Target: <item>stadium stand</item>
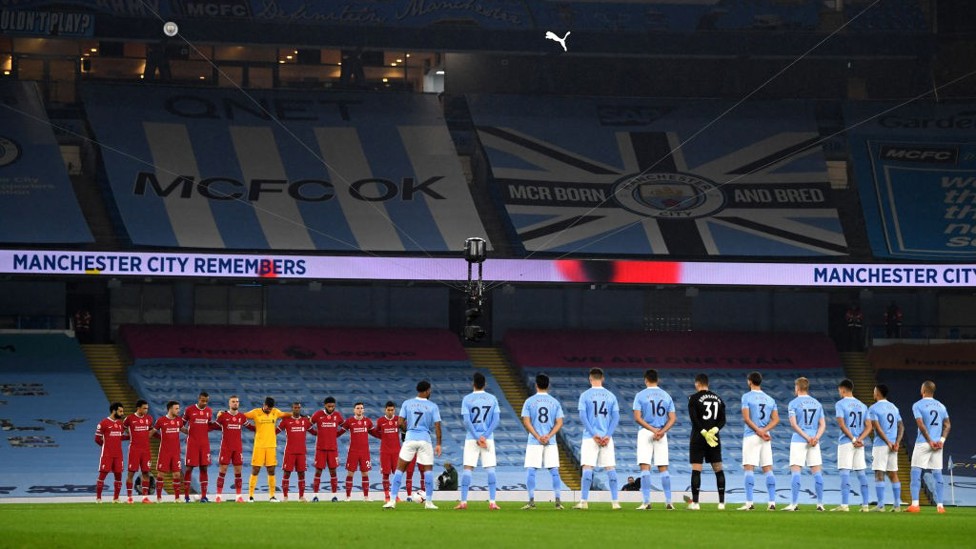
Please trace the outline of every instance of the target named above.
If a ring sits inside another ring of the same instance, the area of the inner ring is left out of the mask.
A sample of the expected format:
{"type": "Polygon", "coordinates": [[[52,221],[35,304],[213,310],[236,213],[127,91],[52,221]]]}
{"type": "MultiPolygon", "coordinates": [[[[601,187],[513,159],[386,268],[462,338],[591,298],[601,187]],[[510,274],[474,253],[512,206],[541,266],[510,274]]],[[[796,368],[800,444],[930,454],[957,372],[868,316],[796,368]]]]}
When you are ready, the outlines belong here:
{"type": "MultiPolygon", "coordinates": [[[[621,420],[615,440],[617,469],[623,477],[638,473],[635,447],[637,427],[633,419],[632,405],[635,394],[644,387],[643,372],[645,368],[657,368],[660,378],[660,387],[669,392],[675,402],[677,421],[669,435],[670,465],[673,489],[680,492],[690,486],[690,467],[687,461],[687,448],[690,432],[686,400],[694,392],[694,376],[702,371],[710,376],[710,388],[726,400],[727,424],[722,433],[724,463],[727,474],[728,501],[742,501],[741,450],[743,426],[739,405],[741,395],[747,391],[745,377],[749,371],[758,370],[764,375],[763,389],[776,400],[782,424],[774,430],[774,471],[777,475],[779,497],[789,497],[789,429],[787,405],[793,397],[793,382],[797,377],[806,376],[811,380],[810,394],[823,403],[827,425],[822,454],[826,479],[826,502],[839,501],[839,479],[836,474],[836,441],[838,432],[833,417],[835,403],[838,399],[836,385],[844,376],[839,357],[830,341],[825,336],[800,334],[775,335],[692,332],[659,333],[648,332],[511,331],[505,337],[506,350],[525,375],[526,383],[531,386],[536,373],[545,372],[552,380],[552,394],[561,400],[567,419],[563,434],[568,445],[578,453],[582,430],[578,417],[578,396],[588,387],[587,372],[592,367],[603,368],[607,376],[606,386],[616,394],[621,410],[621,420]]],[[[704,474],[703,490],[714,490],[714,477],[704,474]]],[[[597,486],[606,489],[606,477],[597,472],[597,486]]],[[[652,473],[653,490],[660,492],[658,477],[652,473]]]]}
{"type": "MultiPolygon", "coordinates": [[[[130,369],[130,380],[141,396],[150,402],[153,416],[164,413],[163,403],[173,398],[188,407],[202,390],[211,394],[211,407],[216,411],[225,407],[230,394],[240,395],[242,410],[260,407],[266,396],[273,396],[284,411],[294,400],[302,403],[307,415],[320,408],[326,395],[338,399],[337,409],[348,418],[354,402],[362,401],[371,420],[380,416],[388,399],[399,404],[415,395],[415,385],[421,378],[430,380],[433,387],[432,401],[441,407],[444,454],[435,460],[435,473],[440,473],[444,460],[461,467],[464,431],[460,415],[460,400],[471,391],[472,366],[456,337],[445,330],[410,330],[220,327],[125,326],[121,332],[136,362],[130,369]]],[[[524,429],[491,373],[485,370],[488,390],[499,398],[503,422],[494,434],[497,448],[499,489],[523,489],[524,429]]],[[[378,461],[370,478],[373,490],[382,490],[378,461]]],[[[485,477],[476,471],[473,490],[485,489],[485,477]]],[[[348,435],[339,439],[341,460],[348,450],[348,435]]],[[[219,431],[210,434],[214,452],[219,446],[219,431]]],[[[378,440],[371,440],[372,455],[378,458],[378,440]]],[[[245,454],[249,454],[253,440],[245,435],[245,454]]],[[[309,449],[314,449],[315,438],[308,437],[309,449]]]]}
{"type": "Polygon", "coordinates": [[[0,444],[0,463],[4,464],[0,492],[5,497],[38,497],[94,494],[98,467],[99,449],[93,440],[97,423],[108,416],[108,403],[77,342],[64,334],[29,335],[25,334],[0,334],[0,421],[4,442],[0,444]]]}

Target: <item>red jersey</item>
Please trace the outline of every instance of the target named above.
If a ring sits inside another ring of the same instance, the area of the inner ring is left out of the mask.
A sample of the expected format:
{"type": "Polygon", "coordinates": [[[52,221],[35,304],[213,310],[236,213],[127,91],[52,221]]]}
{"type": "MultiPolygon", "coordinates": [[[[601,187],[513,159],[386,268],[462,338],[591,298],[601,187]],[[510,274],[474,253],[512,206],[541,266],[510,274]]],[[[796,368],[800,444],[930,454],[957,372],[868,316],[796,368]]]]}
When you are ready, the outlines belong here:
{"type": "Polygon", "coordinates": [[[202,444],[209,448],[209,427],[213,417],[213,410],[208,406],[201,409],[195,404],[186,408],[183,419],[188,429],[187,443],[202,444]]]}
{"type": "Polygon", "coordinates": [[[147,450],[150,448],[149,441],[149,434],[153,424],[153,418],[148,414],[141,417],[136,414],[130,414],[123,420],[123,425],[128,431],[130,442],[130,450],[147,450]]]}
{"type": "Polygon", "coordinates": [[[180,435],[180,431],[184,424],[183,418],[178,417],[170,419],[168,416],[161,416],[156,421],[154,427],[159,433],[161,441],[159,448],[159,453],[169,455],[181,455],[180,435]]]}
{"type": "Polygon", "coordinates": [[[400,440],[399,417],[395,415],[389,420],[385,415],[376,420],[375,427],[372,434],[381,439],[380,450],[381,453],[394,453],[399,452],[401,444],[400,440]]]}
{"type": "Polygon", "coordinates": [[[373,428],[373,424],[372,420],[364,416],[361,420],[354,417],[347,418],[342,425],[343,430],[350,432],[350,443],[349,452],[354,453],[358,452],[369,453],[369,433],[373,428]]]}
{"type": "Polygon", "coordinates": [[[216,423],[220,426],[222,431],[221,448],[222,454],[225,450],[242,452],[242,430],[248,419],[243,413],[239,413],[233,414],[229,412],[223,412],[217,415],[216,423]]]}
{"type": "Polygon", "coordinates": [[[338,450],[337,441],[338,431],[341,427],[343,422],[343,418],[338,410],[333,411],[330,415],[323,410],[318,410],[312,415],[311,420],[317,438],[316,447],[317,450],[338,450]]]}
{"type": "Polygon", "coordinates": [[[312,427],[312,423],[309,417],[303,416],[296,418],[291,415],[288,415],[280,420],[277,430],[286,432],[286,437],[285,454],[307,454],[306,439],[306,434],[312,427]]]}
{"type": "Polygon", "coordinates": [[[106,457],[117,457],[121,458],[123,456],[122,447],[122,438],[125,433],[125,428],[121,420],[117,420],[110,418],[105,418],[99,422],[96,428],[95,436],[95,440],[102,448],[101,456],[106,457]]]}

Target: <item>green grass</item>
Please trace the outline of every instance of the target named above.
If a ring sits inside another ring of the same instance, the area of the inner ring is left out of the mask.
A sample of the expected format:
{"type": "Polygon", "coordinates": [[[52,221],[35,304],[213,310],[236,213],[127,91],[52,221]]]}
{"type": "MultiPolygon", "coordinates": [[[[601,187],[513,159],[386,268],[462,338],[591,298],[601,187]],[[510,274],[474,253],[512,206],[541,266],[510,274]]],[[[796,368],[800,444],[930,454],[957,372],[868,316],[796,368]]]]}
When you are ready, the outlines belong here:
{"type": "Polygon", "coordinates": [[[472,502],[468,511],[452,511],[453,502],[438,502],[440,510],[428,511],[418,504],[401,503],[395,511],[382,511],[380,503],[294,503],[118,505],[108,504],[12,504],[0,506],[0,547],[135,547],[180,546],[294,547],[353,546],[397,549],[404,547],[590,547],[597,549],[658,546],[731,547],[923,547],[976,547],[976,508],[949,508],[947,515],[937,515],[931,506],[918,515],[884,513],[816,513],[810,505],[795,513],[756,511],[748,512],[718,511],[710,504],[700,512],[655,510],[639,513],[631,503],[620,511],[611,511],[608,504],[591,503],[590,511],[556,510],[544,502],[534,511],[521,511],[516,502],[501,502],[501,512],[488,512],[486,502],[472,502]]]}

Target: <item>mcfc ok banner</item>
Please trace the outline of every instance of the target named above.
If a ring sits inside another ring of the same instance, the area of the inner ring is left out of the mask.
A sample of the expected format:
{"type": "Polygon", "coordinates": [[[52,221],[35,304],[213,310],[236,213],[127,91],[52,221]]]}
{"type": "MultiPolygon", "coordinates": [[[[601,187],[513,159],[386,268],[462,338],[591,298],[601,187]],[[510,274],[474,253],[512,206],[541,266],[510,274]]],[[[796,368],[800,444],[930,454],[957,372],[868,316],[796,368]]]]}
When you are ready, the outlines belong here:
{"type": "Polygon", "coordinates": [[[697,257],[714,256],[847,256],[847,244],[832,198],[811,104],[802,102],[748,103],[730,110],[730,105],[715,101],[685,102],[643,99],[474,96],[468,100],[498,191],[520,242],[527,251],[591,254],[622,254],[697,257]]]}
{"type": "Polygon", "coordinates": [[[428,95],[222,90],[140,86],[92,85],[83,90],[89,118],[100,143],[113,195],[132,242],[139,245],[217,249],[440,252],[461,251],[465,238],[486,236],[436,98],[428,95]]]}
{"type": "Polygon", "coordinates": [[[872,250],[875,256],[904,259],[969,260],[976,258],[976,105],[913,105],[896,109],[885,103],[858,104],[847,105],[847,124],[852,125],[865,121],[850,137],[851,154],[872,250]]]}

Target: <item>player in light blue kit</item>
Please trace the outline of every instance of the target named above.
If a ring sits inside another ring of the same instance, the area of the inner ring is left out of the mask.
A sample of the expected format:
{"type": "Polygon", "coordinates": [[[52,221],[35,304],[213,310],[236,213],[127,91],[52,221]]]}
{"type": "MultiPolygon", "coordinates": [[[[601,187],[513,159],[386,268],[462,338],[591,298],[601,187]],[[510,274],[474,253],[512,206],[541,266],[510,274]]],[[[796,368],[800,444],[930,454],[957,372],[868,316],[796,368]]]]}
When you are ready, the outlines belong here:
{"type": "Polygon", "coordinates": [[[581,394],[578,405],[580,418],[585,430],[581,444],[581,457],[580,462],[582,467],[581,498],[579,502],[574,508],[584,510],[588,508],[588,498],[593,479],[593,467],[604,467],[607,471],[613,511],[620,509],[618,498],[618,483],[615,468],[615,450],[612,436],[619,422],[619,407],[617,399],[613,393],[603,387],[604,373],[601,368],[592,368],[589,373],[590,388],[581,394]]]}
{"type": "Polygon", "coordinates": [[[676,421],[676,413],[673,400],[669,394],[658,386],[658,372],[653,369],[647,369],[644,374],[645,389],[636,394],[632,406],[635,420],[641,428],[637,438],[637,461],[641,471],[641,481],[642,503],[636,510],[651,510],[651,476],[650,469],[652,462],[659,469],[667,510],[673,510],[670,473],[668,471],[669,453],[667,433],[676,421]]]}
{"type": "Polygon", "coordinates": [[[768,510],[772,511],[776,509],[775,503],[776,483],[772,468],[773,462],[770,431],[779,424],[779,414],[774,400],[761,390],[762,377],[759,372],[750,372],[746,378],[750,391],[742,396],[741,409],[745,426],[743,439],[742,462],[745,473],[744,479],[746,503],[737,510],[744,511],[754,510],[753,497],[755,479],[753,470],[755,466],[760,466],[765,475],[768,494],[768,510]]]}
{"type": "Polygon", "coordinates": [[[406,430],[405,439],[398,457],[397,470],[391,483],[390,500],[382,508],[395,510],[398,491],[405,475],[406,468],[415,457],[420,470],[423,474],[426,487],[425,509],[437,509],[432,500],[434,481],[432,469],[434,456],[440,456],[442,452],[442,442],[441,419],[438,406],[429,400],[431,393],[431,385],[427,380],[419,381],[416,387],[417,397],[404,401],[399,412],[399,425],[401,430],[406,430]],[[436,446],[431,447],[431,431],[436,435],[436,446]]]}
{"type": "Polygon", "coordinates": [[[809,467],[814,476],[815,489],[817,500],[817,511],[824,511],[823,500],[823,480],[821,447],[819,443],[826,429],[826,424],[822,406],[816,399],[809,395],[809,380],[803,376],[795,380],[795,390],[796,398],[791,401],[788,406],[789,419],[794,432],[791,439],[790,452],[790,467],[792,476],[791,487],[791,503],[783,511],[796,511],[798,507],[801,471],[804,466],[809,467]]]}
{"type": "Polygon", "coordinates": [[[938,514],[946,513],[943,503],[944,482],[942,473],[944,444],[950,431],[951,426],[946,406],[933,398],[936,387],[934,381],[925,381],[921,387],[921,399],[913,405],[912,410],[918,429],[918,433],[911,461],[911,477],[910,486],[912,502],[907,511],[911,513],[920,513],[919,498],[923,469],[931,470],[935,481],[935,496],[938,514]]]}
{"type": "Polygon", "coordinates": [[[564,423],[564,413],[560,402],[548,393],[550,380],[546,374],[538,374],[536,378],[536,394],[526,400],[521,411],[522,422],[529,434],[525,453],[526,483],[529,501],[522,509],[527,511],[536,507],[534,499],[537,469],[545,467],[550,472],[555,500],[555,507],[558,511],[563,509],[560,496],[562,482],[559,473],[559,456],[556,436],[564,423]]]}
{"type": "Polygon", "coordinates": [[[875,472],[876,490],[878,503],[875,511],[885,512],[884,497],[884,477],[886,472],[891,482],[893,498],[893,512],[901,512],[901,484],[898,474],[898,454],[904,433],[904,426],[899,410],[894,404],[887,400],[889,390],[886,385],[880,384],[874,388],[874,397],[876,402],[868,410],[875,436],[873,443],[872,456],[872,468],[875,472]]]}
{"type": "Polygon", "coordinates": [[[461,510],[467,509],[467,499],[472,480],[473,469],[480,461],[487,474],[487,482],[489,489],[489,510],[500,510],[495,500],[497,483],[495,467],[497,462],[493,434],[500,421],[500,412],[497,397],[485,391],[486,381],[485,375],[477,371],[472,378],[473,392],[465,396],[462,401],[461,412],[466,431],[465,444],[463,454],[463,469],[461,481],[461,501],[454,509],[461,510]]]}
{"type": "Polygon", "coordinates": [[[844,379],[838,383],[838,392],[841,399],[835,405],[835,417],[841,432],[838,439],[837,459],[841,480],[842,504],[830,511],[849,512],[850,487],[850,476],[853,469],[857,474],[861,492],[861,512],[870,512],[868,479],[865,473],[866,466],[864,441],[869,437],[872,431],[872,425],[868,418],[868,407],[859,400],[853,397],[853,382],[849,379],[844,379]]]}

